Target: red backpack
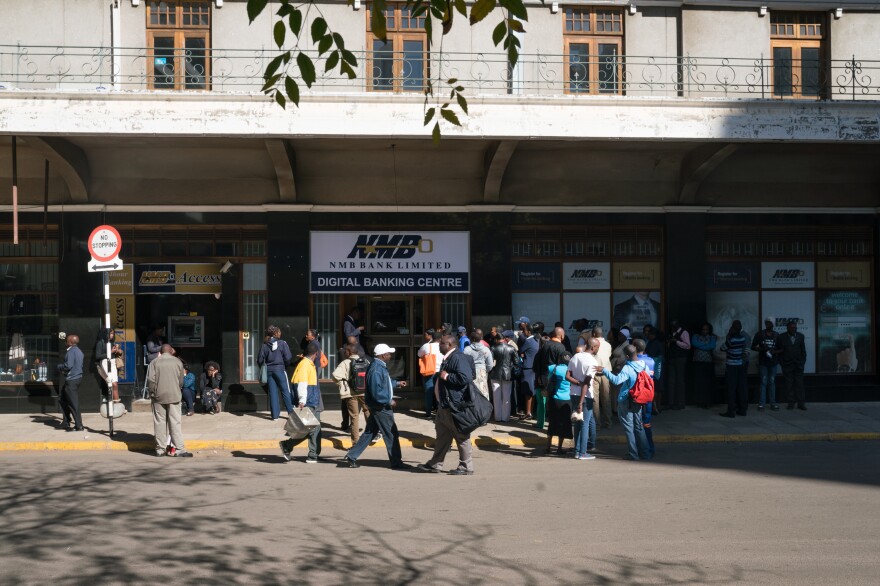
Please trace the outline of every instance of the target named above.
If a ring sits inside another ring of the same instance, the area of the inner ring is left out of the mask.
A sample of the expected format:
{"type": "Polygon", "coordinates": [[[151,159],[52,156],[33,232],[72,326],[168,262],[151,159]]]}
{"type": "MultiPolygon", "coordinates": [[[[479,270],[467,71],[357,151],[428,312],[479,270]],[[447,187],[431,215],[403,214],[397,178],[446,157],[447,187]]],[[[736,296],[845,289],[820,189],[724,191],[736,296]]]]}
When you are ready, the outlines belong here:
{"type": "Polygon", "coordinates": [[[638,404],[646,404],[654,400],[655,391],[654,382],[651,376],[646,369],[638,373],[635,384],[629,391],[629,395],[632,402],[638,404]]]}

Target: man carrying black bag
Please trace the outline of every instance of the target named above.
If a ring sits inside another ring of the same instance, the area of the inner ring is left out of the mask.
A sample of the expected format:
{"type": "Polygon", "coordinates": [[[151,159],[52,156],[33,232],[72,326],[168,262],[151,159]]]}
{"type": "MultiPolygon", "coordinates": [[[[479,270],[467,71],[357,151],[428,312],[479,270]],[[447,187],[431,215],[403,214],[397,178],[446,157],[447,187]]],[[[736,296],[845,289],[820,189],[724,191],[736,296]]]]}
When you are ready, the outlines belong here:
{"type": "Polygon", "coordinates": [[[459,463],[457,468],[448,473],[455,475],[470,475],[474,473],[472,459],[472,448],[469,434],[462,434],[456,426],[450,409],[456,409],[468,396],[468,390],[475,377],[475,366],[473,358],[459,351],[457,341],[453,335],[444,335],[439,342],[440,352],[444,355],[440,370],[436,376],[435,393],[439,406],[438,413],[435,421],[436,439],[433,457],[425,464],[419,465],[419,469],[425,472],[438,473],[442,471],[445,458],[454,440],[457,445],[459,453],[459,463]]]}

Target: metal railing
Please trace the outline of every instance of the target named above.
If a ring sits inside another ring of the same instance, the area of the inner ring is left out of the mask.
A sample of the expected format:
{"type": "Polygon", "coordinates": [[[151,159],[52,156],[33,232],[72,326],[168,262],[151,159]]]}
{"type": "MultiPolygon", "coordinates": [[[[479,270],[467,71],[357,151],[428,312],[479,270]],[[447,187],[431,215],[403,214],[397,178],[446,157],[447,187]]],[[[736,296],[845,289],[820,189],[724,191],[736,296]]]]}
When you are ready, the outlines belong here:
{"type": "MultiPolygon", "coordinates": [[[[302,92],[354,92],[417,93],[423,89],[427,80],[456,78],[471,95],[586,96],[591,95],[745,99],[880,100],[880,60],[845,59],[825,61],[774,60],[768,57],[738,58],[683,56],[660,57],[623,55],[588,57],[578,55],[522,54],[516,67],[510,68],[503,53],[445,53],[420,56],[385,53],[358,53],[355,80],[318,66],[318,79],[311,89],[302,92]]],[[[0,90],[95,91],[209,91],[217,93],[260,93],[263,71],[276,52],[272,50],[207,49],[203,51],[183,50],[159,52],[150,48],[133,48],[0,45],[0,90]]]]}

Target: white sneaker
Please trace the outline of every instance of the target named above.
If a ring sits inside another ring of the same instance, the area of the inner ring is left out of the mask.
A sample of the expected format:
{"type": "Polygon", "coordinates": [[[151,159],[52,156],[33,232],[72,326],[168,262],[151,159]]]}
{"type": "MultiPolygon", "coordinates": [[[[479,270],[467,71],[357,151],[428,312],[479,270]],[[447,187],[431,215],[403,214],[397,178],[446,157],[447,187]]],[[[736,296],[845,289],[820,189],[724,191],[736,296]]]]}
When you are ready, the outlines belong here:
{"type": "Polygon", "coordinates": [[[593,460],[597,457],[591,454],[584,454],[586,455],[581,455],[576,458],[579,460],[593,460]]]}
{"type": "Polygon", "coordinates": [[[283,456],[286,461],[290,461],[291,459],[290,452],[286,449],[284,445],[284,441],[280,441],[279,444],[283,456]]]}

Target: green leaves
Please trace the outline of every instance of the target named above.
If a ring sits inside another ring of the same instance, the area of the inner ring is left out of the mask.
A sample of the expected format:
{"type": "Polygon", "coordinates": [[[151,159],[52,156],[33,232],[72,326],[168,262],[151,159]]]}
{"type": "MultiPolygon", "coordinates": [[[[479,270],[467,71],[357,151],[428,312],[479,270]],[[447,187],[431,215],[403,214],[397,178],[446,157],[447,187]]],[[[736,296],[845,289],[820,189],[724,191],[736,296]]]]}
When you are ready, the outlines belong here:
{"type": "Polygon", "coordinates": [[[265,8],[268,3],[268,0],[248,0],[247,5],[247,11],[250,24],[254,21],[265,8]]]}
{"type": "Polygon", "coordinates": [[[303,82],[310,88],[316,80],[316,69],[311,59],[304,53],[300,52],[296,58],[297,65],[298,65],[303,82]]]}
{"type": "Polygon", "coordinates": [[[471,9],[470,19],[469,19],[471,26],[481,21],[495,9],[497,0],[477,0],[471,9]]]}
{"type": "Polygon", "coordinates": [[[291,102],[297,105],[299,104],[299,89],[298,85],[294,79],[288,76],[285,80],[285,90],[287,95],[291,102]]]}
{"type": "Polygon", "coordinates": [[[492,35],[492,39],[495,46],[497,46],[504,38],[507,33],[507,27],[505,21],[502,20],[494,29],[492,35]]]}
{"type": "Polygon", "coordinates": [[[438,145],[441,135],[440,121],[461,127],[461,122],[459,117],[451,106],[453,98],[464,115],[468,115],[468,105],[463,93],[465,89],[464,86],[459,84],[457,78],[450,78],[444,82],[450,87],[450,101],[428,108],[428,99],[433,95],[433,85],[429,83],[425,91],[425,112],[423,125],[427,126],[433,121],[435,121],[432,131],[432,140],[438,145]]]}
{"type": "Polygon", "coordinates": [[[276,45],[278,48],[282,48],[284,44],[287,28],[287,27],[283,21],[280,20],[275,23],[273,30],[273,34],[276,45]]]}

